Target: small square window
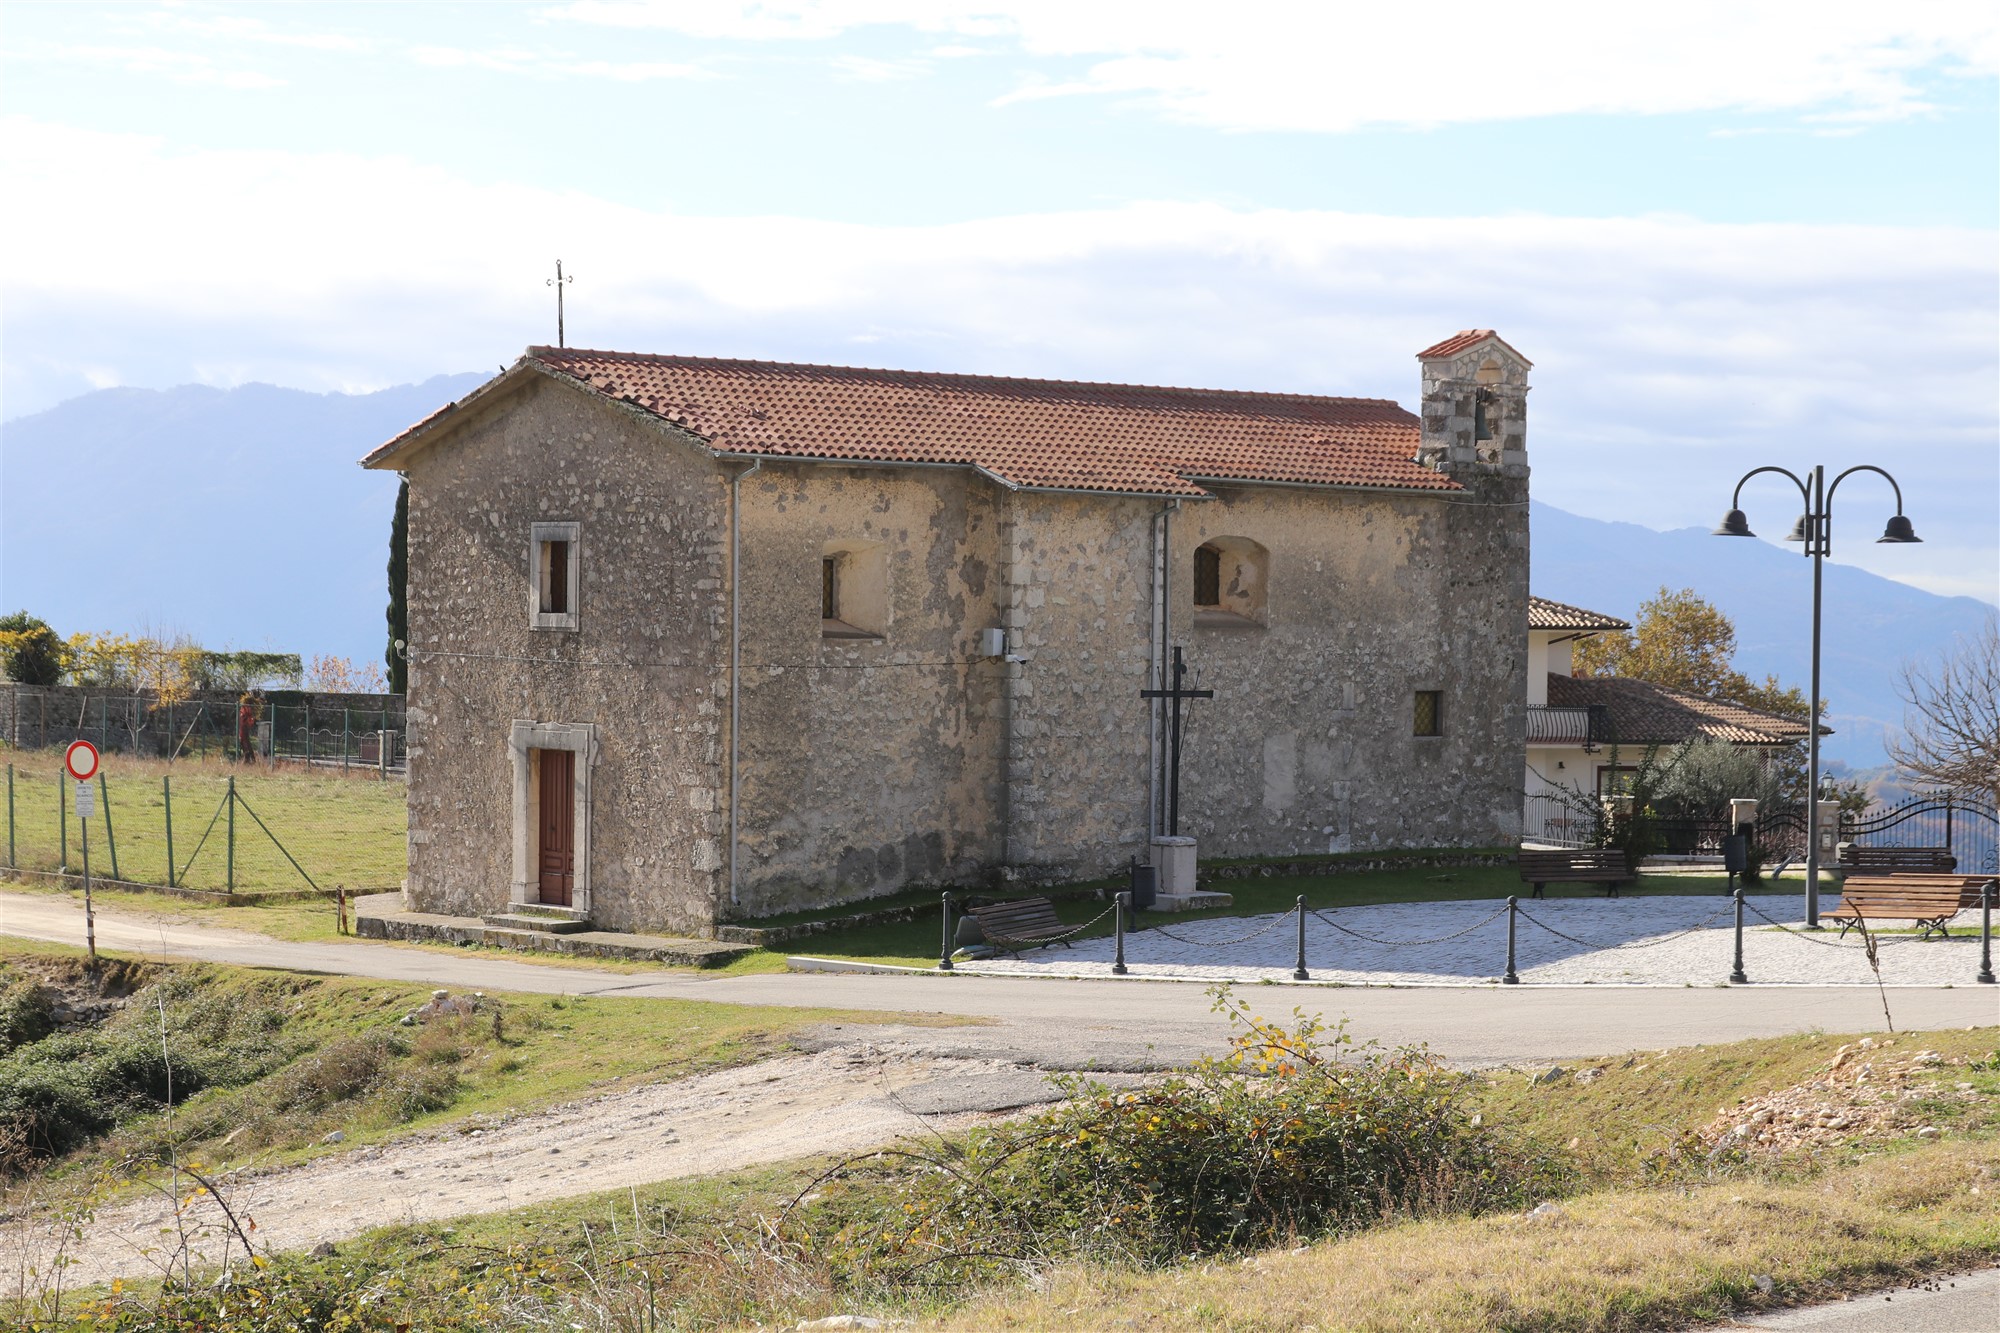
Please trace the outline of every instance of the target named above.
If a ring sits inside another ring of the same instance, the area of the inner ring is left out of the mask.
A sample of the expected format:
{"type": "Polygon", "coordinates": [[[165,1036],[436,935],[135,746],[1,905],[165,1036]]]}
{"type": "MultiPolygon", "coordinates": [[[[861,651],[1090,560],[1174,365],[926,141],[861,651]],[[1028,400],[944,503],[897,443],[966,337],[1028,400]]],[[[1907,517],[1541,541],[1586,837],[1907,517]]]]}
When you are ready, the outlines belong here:
{"type": "Polygon", "coordinates": [[[1414,719],[1413,734],[1418,737],[1434,737],[1442,735],[1442,702],[1441,691],[1417,691],[1414,695],[1414,719]]]}
{"type": "Polygon", "coordinates": [[[536,523],[531,526],[529,583],[531,627],[537,629],[573,630],[578,627],[579,566],[578,553],[579,524],[574,523],[536,523]]]}

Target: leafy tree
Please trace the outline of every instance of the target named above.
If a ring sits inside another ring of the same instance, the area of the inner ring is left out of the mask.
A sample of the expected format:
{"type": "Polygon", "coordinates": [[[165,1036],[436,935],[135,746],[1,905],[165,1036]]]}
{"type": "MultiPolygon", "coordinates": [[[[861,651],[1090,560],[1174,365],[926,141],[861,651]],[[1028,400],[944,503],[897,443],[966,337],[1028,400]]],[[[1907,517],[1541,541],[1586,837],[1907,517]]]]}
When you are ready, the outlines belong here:
{"type": "Polygon", "coordinates": [[[1928,664],[1905,664],[1900,674],[1900,690],[1906,702],[1905,735],[1891,740],[1888,749],[1898,766],[1915,778],[1955,789],[1991,793],[2000,800],[2000,619],[1990,618],[1979,632],[1958,639],[1942,657],[1928,664]]]}
{"type": "Polygon", "coordinates": [[[405,478],[400,484],[393,515],[387,575],[388,585],[388,603],[387,607],[388,639],[385,655],[388,672],[388,688],[391,693],[403,694],[407,687],[407,663],[397,648],[397,641],[408,641],[407,601],[407,558],[408,484],[405,478]]]}
{"type": "Polygon", "coordinates": [[[64,643],[44,621],[23,610],[0,618],[0,671],[10,680],[29,685],[52,686],[60,682],[67,669],[64,643]]]}

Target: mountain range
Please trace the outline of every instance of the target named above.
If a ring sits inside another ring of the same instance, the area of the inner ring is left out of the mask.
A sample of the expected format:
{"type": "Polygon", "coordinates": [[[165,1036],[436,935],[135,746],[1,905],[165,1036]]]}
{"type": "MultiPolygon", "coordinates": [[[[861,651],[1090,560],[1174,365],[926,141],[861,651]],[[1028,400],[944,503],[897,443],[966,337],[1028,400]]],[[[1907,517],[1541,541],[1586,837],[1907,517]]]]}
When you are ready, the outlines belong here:
{"type": "MultiPolygon", "coordinates": [[[[318,394],[263,385],[100,390],[0,425],[0,610],[26,608],[66,633],[76,630],[187,632],[211,648],[243,648],[379,660],[385,636],[384,577],[396,478],[356,467],[360,455],[489,378],[470,372],[364,394],[318,394]]],[[[1640,603],[1663,587],[1691,587],[1733,617],[1741,671],[1804,686],[1809,678],[1811,568],[1796,552],[1758,540],[1720,540],[1701,529],[1666,531],[1588,518],[1535,502],[1532,508],[1532,587],[1537,594],[1632,620],[1640,603]]],[[[1835,734],[1822,745],[1825,755],[1862,769],[1883,763],[1882,740],[1903,716],[1894,681],[1901,662],[1933,656],[1995,611],[1974,598],[1940,596],[1848,566],[1828,563],[1824,584],[1823,685],[1835,734]]]]}

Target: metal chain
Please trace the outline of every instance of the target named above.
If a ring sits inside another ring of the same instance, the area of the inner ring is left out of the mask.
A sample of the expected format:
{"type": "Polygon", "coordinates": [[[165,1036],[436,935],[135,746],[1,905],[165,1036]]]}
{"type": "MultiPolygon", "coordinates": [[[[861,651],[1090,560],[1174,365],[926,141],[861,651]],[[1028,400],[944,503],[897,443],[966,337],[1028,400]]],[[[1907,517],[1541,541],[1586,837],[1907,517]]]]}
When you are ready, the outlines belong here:
{"type": "Polygon", "coordinates": [[[1523,919],[1552,935],[1585,948],[1601,951],[1611,951],[1655,947],[1707,928],[1710,924],[1733,912],[1733,901],[1712,915],[1686,928],[1667,935],[1613,944],[1587,940],[1565,933],[1535,918],[1524,909],[1516,909],[1523,919]]]}
{"type": "MultiPolygon", "coordinates": [[[[1868,946],[1866,940],[1859,943],[1847,943],[1837,938],[1829,939],[1804,931],[1796,930],[1771,918],[1746,900],[1746,907],[1769,925],[1782,932],[1820,946],[1848,950],[1860,949],[1865,950],[1868,946]]],[[[1903,936],[1888,940],[1879,935],[1872,935],[1877,948],[1913,943],[1929,942],[1925,936],[1903,936]]]]}
{"type": "Polygon", "coordinates": [[[1060,935],[1049,936],[1031,940],[1004,936],[988,936],[988,942],[1004,948],[1008,944],[1019,944],[1039,946],[1061,942],[1075,937],[1103,920],[1115,910],[1115,904],[1093,918],[1060,935]]]}
{"type": "Polygon", "coordinates": [[[1186,944],[1208,947],[1225,947],[1246,942],[1264,935],[1293,917],[1293,913],[1285,913],[1271,918],[1264,926],[1248,934],[1225,940],[1199,940],[1177,934],[1162,925],[1157,924],[1144,928],[1150,932],[1157,933],[1186,944]]]}
{"type": "Polygon", "coordinates": [[[1416,940],[1392,940],[1368,935],[1343,926],[1315,909],[1309,909],[1310,914],[1341,933],[1376,944],[1391,947],[1409,947],[1446,942],[1469,934],[1483,927],[1504,914],[1508,909],[1503,906],[1487,917],[1461,930],[1444,935],[1416,940]]]}

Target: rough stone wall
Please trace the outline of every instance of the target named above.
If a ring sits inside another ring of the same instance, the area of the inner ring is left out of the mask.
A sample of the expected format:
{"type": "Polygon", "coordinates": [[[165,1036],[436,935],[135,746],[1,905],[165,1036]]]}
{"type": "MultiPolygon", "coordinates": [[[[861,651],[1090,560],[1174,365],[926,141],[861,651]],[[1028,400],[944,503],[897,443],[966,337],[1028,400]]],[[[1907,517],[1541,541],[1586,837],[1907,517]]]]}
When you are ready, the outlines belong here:
{"type": "Polygon", "coordinates": [[[623,411],[560,385],[532,383],[425,449],[410,461],[410,899],[416,909],[469,915],[504,908],[513,878],[514,771],[507,740],[513,719],[596,726],[588,848],[592,921],[601,928],[709,932],[720,890],[726,697],[726,469],[623,411]],[[537,521],[579,523],[579,628],[573,632],[529,629],[530,526],[537,521]]]}
{"type": "Polygon", "coordinates": [[[998,488],[964,470],[767,466],[742,483],[743,673],[739,900],[725,914],[748,917],[892,892],[911,884],[974,882],[1000,858],[997,821],[1002,756],[1001,659],[979,655],[979,631],[999,625],[998,488]],[[858,551],[880,563],[887,601],[879,638],[827,637],[821,622],[821,560],[829,551],[858,551]]]}

